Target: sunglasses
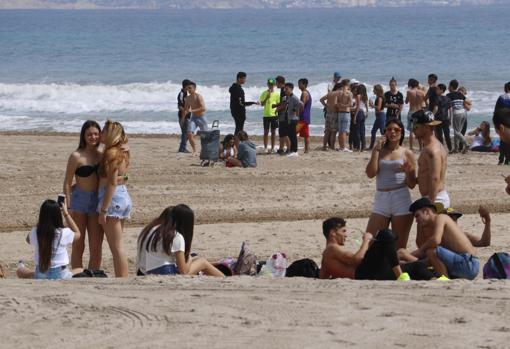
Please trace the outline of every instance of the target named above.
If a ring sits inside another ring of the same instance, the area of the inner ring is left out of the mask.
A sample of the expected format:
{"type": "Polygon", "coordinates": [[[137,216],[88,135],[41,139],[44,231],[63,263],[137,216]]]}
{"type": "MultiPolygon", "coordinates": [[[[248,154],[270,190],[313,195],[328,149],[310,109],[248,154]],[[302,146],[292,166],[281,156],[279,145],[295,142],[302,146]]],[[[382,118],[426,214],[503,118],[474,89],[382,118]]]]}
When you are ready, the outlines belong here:
{"type": "Polygon", "coordinates": [[[390,132],[401,133],[401,128],[397,127],[389,127],[385,129],[387,130],[385,131],[390,132]]]}

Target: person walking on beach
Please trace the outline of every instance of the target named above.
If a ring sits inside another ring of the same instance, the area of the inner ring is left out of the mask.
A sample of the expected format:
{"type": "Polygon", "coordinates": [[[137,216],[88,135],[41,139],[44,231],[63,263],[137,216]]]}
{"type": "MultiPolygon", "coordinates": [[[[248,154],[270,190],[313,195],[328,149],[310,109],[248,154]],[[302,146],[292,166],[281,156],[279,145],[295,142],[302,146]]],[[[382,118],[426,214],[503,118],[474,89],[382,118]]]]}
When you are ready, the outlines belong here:
{"type": "Polygon", "coordinates": [[[271,78],[267,80],[267,89],[261,95],[259,99],[260,104],[263,106],[263,121],[264,135],[263,137],[265,154],[269,152],[268,147],[268,142],[269,130],[271,130],[271,148],[270,152],[273,153],[275,152],[275,146],[276,130],[278,127],[278,119],[276,109],[274,106],[280,103],[280,92],[274,90],[275,84],[275,80],[271,78]]]}
{"type": "Polygon", "coordinates": [[[244,72],[237,72],[236,80],[229,89],[230,97],[230,106],[231,114],[234,120],[235,124],[235,134],[244,129],[244,124],[246,120],[246,107],[257,103],[253,102],[245,102],[245,94],[242,85],[246,83],[247,74],[244,72]]]}
{"type": "Polygon", "coordinates": [[[414,169],[410,163],[405,163],[403,168],[411,185],[414,180],[418,185],[420,193],[423,197],[428,197],[432,203],[441,203],[445,209],[450,208],[450,199],[446,189],[445,181],[447,165],[447,153],[442,145],[435,136],[434,129],[441,122],[434,119],[434,115],[428,111],[421,110],[412,114],[412,119],[413,129],[418,140],[422,142],[423,146],[418,161],[418,176],[413,178],[413,173],[414,169]]]}
{"type": "Polygon", "coordinates": [[[409,133],[409,138],[410,150],[413,151],[413,142],[414,138],[413,127],[413,122],[412,115],[416,112],[423,109],[425,102],[425,92],[420,88],[419,83],[416,79],[410,79],[408,82],[408,88],[407,95],[405,101],[406,104],[409,104],[409,111],[407,117],[407,129],[409,133]]]}
{"type": "Polygon", "coordinates": [[[290,142],[290,151],[287,157],[298,157],[298,143],[296,129],[299,119],[299,114],[303,108],[303,104],[300,100],[294,93],[294,85],[291,83],[285,83],[285,92],[287,100],[286,103],[286,117],[289,123],[288,126],[288,135],[290,142]]]}
{"type": "Polygon", "coordinates": [[[436,103],[433,112],[434,116],[436,120],[441,121],[441,124],[437,125],[435,129],[436,136],[441,143],[447,146],[449,152],[452,152],[452,147],[450,133],[450,115],[449,111],[451,104],[451,100],[446,96],[444,94],[446,90],[446,86],[443,84],[439,84],[437,87],[437,92],[436,103]]]}
{"type": "Polygon", "coordinates": [[[389,83],[390,88],[391,89],[384,94],[384,99],[386,110],[386,120],[393,118],[397,118],[401,121],[401,113],[403,106],[404,102],[404,98],[401,92],[397,88],[397,83],[396,78],[392,77],[389,83]]]}
{"type": "Polygon", "coordinates": [[[299,136],[304,138],[304,144],[305,148],[304,153],[308,153],[309,149],[310,135],[309,126],[311,122],[311,111],[312,99],[311,95],[307,89],[308,84],[308,80],[305,78],[303,78],[298,80],[298,86],[301,91],[300,101],[303,105],[302,111],[301,111],[297,128],[297,132],[299,136]]]}
{"type": "Polygon", "coordinates": [[[186,114],[190,114],[190,119],[188,122],[188,127],[187,131],[189,140],[193,151],[193,155],[197,154],[196,153],[196,148],[195,143],[193,139],[193,132],[198,128],[202,131],[208,130],[207,120],[205,114],[206,109],[204,100],[202,96],[196,92],[196,85],[193,81],[188,81],[186,85],[186,90],[188,94],[185,98],[184,113],[186,114]]]}
{"type": "Polygon", "coordinates": [[[453,148],[452,153],[458,153],[460,144],[464,145],[463,146],[463,152],[466,152],[468,150],[468,146],[467,142],[465,138],[462,134],[462,130],[467,122],[466,102],[466,97],[462,93],[458,91],[459,84],[457,80],[451,80],[448,88],[450,92],[446,95],[451,101],[450,113],[454,132],[454,137],[453,148]]]}
{"type": "Polygon", "coordinates": [[[325,121],[325,126],[323,142],[323,146],[322,150],[334,149],[336,134],[338,127],[338,111],[337,100],[339,95],[339,91],[342,85],[338,82],[329,93],[320,98],[320,102],[324,107],[327,111],[325,121]]]}
{"type": "Polygon", "coordinates": [[[373,149],[375,143],[377,132],[378,130],[383,136],[386,122],[386,115],[384,111],[384,92],[383,87],[379,84],[374,86],[373,92],[376,96],[375,102],[370,101],[371,107],[375,109],[375,118],[373,126],[371,132],[371,139],[370,143],[369,150],[373,149]]]}
{"type": "Polygon", "coordinates": [[[99,222],[103,227],[113,258],[115,277],[128,277],[128,261],[123,242],[124,228],[124,224],[125,220],[130,218],[132,203],[126,185],[129,177],[128,172],[130,164],[130,153],[128,145],[128,138],[122,126],[119,122],[115,122],[108,120],[104,126],[101,135],[101,141],[104,145],[104,155],[99,168],[99,182],[98,203],[97,210],[99,214],[99,222]]]}
{"type": "Polygon", "coordinates": [[[358,87],[356,98],[356,103],[354,115],[355,115],[354,119],[351,121],[356,125],[355,130],[355,134],[353,138],[353,148],[361,152],[365,150],[366,143],[365,130],[365,121],[368,115],[368,98],[366,89],[365,85],[361,84],[358,87]]]}
{"type": "Polygon", "coordinates": [[[280,102],[271,106],[274,108],[276,108],[278,116],[279,144],[278,155],[285,155],[284,146],[288,154],[290,151],[289,128],[289,121],[287,117],[286,111],[287,107],[287,96],[285,92],[285,78],[282,76],[276,76],[276,85],[279,90],[280,88],[280,102]]]}
{"type": "Polygon", "coordinates": [[[410,190],[416,186],[416,161],[412,152],[402,146],[404,138],[404,125],[396,118],[392,118],[386,123],[384,135],[373,148],[371,157],[366,169],[366,175],[370,178],[376,177],[376,192],[372,212],[368,222],[366,231],[373,234],[382,229],[387,229],[391,223],[392,230],[398,238],[397,243],[397,248],[406,248],[409,234],[413,219],[408,207],[412,204],[410,190]],[[407,173],[402,169],[408,167],[407,173]]]}
{"type": "Polygon", "coordinates": [[[184,113],[185,99],[187,95],[187,92],[185,88],[190,81],[186,79],[182,81],[182,87],[177,97],[178,115],[178,121],[180,126],[181,132],[180,144],[178,151],[180,153],[190,153],[186,148],[187,138],[188,140],[187,132],[190,115],[189,113],[184,113]]]}
{"type": "Polygon", "coordinates": [[[76,223],[81,234],[72,244],[71,265],[72,269],[83,268],[83,255],[85,247],[85,235],[88,234],[88,242],[90,254],[88,269],[100,269],[102,257],[102,246],[104,234],[101,227],[98,222],[98,215],[96,211],[98,200],[98,172],[99,164],[102,158],[102,153],[99,149],[101,129],[97,122],[90,120],[84,123],[81,129],[80,135],[79,146],[69,157],[63,187],[63,191],[67,198],[66,203],[72,217],[76,223]],[[73,178],[75,182],[73,186],[73,178]]]}

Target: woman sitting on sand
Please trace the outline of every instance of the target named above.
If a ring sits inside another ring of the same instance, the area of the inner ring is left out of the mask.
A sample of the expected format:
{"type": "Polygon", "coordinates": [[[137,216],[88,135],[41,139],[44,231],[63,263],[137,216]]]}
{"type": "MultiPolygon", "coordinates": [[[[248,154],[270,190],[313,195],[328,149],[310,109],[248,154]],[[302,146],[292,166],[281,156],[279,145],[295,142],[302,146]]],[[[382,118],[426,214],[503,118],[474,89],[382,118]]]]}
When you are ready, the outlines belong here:
{"type": "Polygon", "coordinates": [[[99,178],[98,203],[97,210],[99,213],[99,222],[103,228],[113,256],[114,268],[116,277],[128,277],[128,262],[122,240],[124,223],[125,219],[130,218],[132,203],[125,184],[128,182],[128,169],[130,162],[130,156],[127,137],[121,124],[108,120],[105,124],[101,134],[101,142],[104,143],[104,155],[99,168],[99,178]]]}
{"type": "Polygon", "coordinates": [[[473,142],[471,145],[471,151],[484,152],[492,152],[492,141],[490,135],[490,125],[487,121],[483,121],[478,128],[468,133],[469,136],[474,136],[473,142]]]}
{"type": "Polygon", "coordinates": [[[388,228],[390,223],[394,234],[398,237],[397,248],[406,248],[408,237],[413,220],[413,215],[408,211],[412,202],[409,188],[413,189],[416,184],[406,174],[403,168],[407,168],[411,178],[415,178],[414,174],[416,167],[416,161],[412,152],[402,146],[404,135],[404,127],[399,119],[391,119],[386,123],[384,135],[373,148],[371,158],[366,168],[366,173],[369,178],[376,177],[376,191],[373,209],[366,230],[373,235],[379,230],[388,228]]]}
{"type": "Polygon", "coordinates": [[[237,159],[237,148],[235,145],[235,138],[233,134],[229,134],[225,136],[223,141],[220,145],[219,151],[219,155],[220,159],[226,162],[227,166],[229,166],[228,160],[231,158],[235,159],[236,157],[237,159]]]}
{"type": "Polygon", "coordinates": [[[101,128],[97,122],[89,120],[84,123],[81,129],[79,146],[69,157],[67,165],[63,189],[67,199],[67,204],[73,218],[82,233],[79,239],[73,243],[71,259],[71,264],[72,268],[83,268],[83,263],[82,259],[85,246],[85,233],[88,232],[89,251],[90,249],[89,269],[99,269],[101,265],[101,260],[103,236],[103,232],[98,223],[97,205],[98,201],[97,193],[98,181],[97,173],[102,156],[102,152],[99,149],[101,128]],[[76,183],[73,186],[73,177],[76,183]]]}
{"type": "Polygon", "coordinates": [[[193,236],[194,224],[194,213],[187,205],[181,204],[180,205],[167,207],[161,214],[142,230],[138,238],[137,251],[137,275],[146,275],[150,274],[163,275],[173,275],[177,274],[188,275],[195,275],[201,272],[211,276],[224,276],[221,272],[205,259],[200,257],[191,257],[190,253],[193,236]]]}
{"type": "Polygon", "coordinates": [[[52,279],[67,279],[72,277],[72,272],[68,269],[69,259],[66,247],[80,238],[80,232],[76,224],[67,209],[66,201],[60,206],[55,200],[45,200],[41,206],[37,226],[33,228],[27,237],[26,241],[34,247],[34,263],[36,267],[35,272],[25,267],[22,262],[18,265],[17,274],[19,278],[52,279]],[[70,228],[65,228],[63,222],[62,213],[67,223],[70,228]]]}

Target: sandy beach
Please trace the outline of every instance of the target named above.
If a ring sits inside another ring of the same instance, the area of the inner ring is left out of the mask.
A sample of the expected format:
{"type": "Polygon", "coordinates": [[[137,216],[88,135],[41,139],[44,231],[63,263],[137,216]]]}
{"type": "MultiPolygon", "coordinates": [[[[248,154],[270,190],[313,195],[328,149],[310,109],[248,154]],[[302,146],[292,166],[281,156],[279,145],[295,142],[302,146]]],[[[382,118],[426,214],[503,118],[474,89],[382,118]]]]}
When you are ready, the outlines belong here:
{"type": "MultiPolygon", "coordinates": [[[[197,218],[193,250],[211,260],[237,255],[242,241],[246,240],[261,261],[277,251],[284,251],[291,261],[307,257],[319,263],[325,242],[321,230],[321,220],[333,215],[345,217],[353,237],[348,246],[355,250],[371,209],[376,184],[363,173],[370,153],[347,153],[313,151],[298,158],[259,155],[257,169],[201,168],[198,157],[176,154],[178,136],[132,136],[129,141],[132,155],[129,190],[134,206],[131,222],[127,226],[125,242],[130,262],[130,279],[95,279],[54,282],[15,279],[16,262],[21,258],[33,267],[31,247],[23,241],[30,227],[35,224],[40,204],[45,198],[55,198],[61,190],[67,158],[77,145],[78,136],[74,134],[33,134],[2,133],[0,137],[0,261],[7,273],[7,279],[0,279],[1,348],[65,347],[88,348],[93,346],[108,348],[210,347],[215,348],[235,347],[328,348],[332,347],[403,348],[439,347],[500,348],[510,347],[509,283],[501,281],[485,281],[479,276],[476,281],[424,282],[366,282],[347,280],[276,279],[244,277],[213,279],[206,277],[133,277],[137,236],[142,226],[170,205],[185,203],[195,210],[197,218]]],[[[497,154],[470,154],[448,156],[447,184],[453,207],[467,214],[460,219],[460,225],[467,231],[481,234],[483,226],[476,212],[481,203],[492,211],[492,246],[479,249],[482,265],[494,251],[510,251],[510,238],[507,233],[510,205],[501,174],[510,175],[510,167],[497,166],[497,154]]],[[[111,255],[105,241],[103,265],[109,276],[113,274],[111,255]]],[[[415,230],[413,226],[409,247],[414,248],[415,230]]],[[[320,139],[314,138],[311,149],[320,147],[320,139]]],[[[420,196],[416,188],[411,195],[420,196]]]]}

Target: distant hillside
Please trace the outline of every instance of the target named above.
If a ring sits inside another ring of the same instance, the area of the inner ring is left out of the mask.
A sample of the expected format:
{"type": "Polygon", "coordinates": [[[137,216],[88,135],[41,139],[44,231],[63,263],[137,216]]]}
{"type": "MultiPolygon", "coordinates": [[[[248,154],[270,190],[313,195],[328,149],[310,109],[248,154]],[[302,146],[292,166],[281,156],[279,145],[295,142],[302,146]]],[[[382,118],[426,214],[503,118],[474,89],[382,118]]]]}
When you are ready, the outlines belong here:
{"type": "Polygon", "coordinates": [[[217,1],[209,0],[0,0],[0,9],[227,9],[250,8],[326,8],[379,6],[384,7],[396,7],[426,5],[443,6],[478,5],[484,5],[503,4],[507,2],[503,0],[215,0],[217,1]]]}

